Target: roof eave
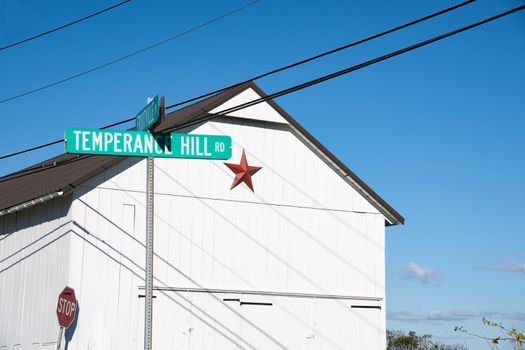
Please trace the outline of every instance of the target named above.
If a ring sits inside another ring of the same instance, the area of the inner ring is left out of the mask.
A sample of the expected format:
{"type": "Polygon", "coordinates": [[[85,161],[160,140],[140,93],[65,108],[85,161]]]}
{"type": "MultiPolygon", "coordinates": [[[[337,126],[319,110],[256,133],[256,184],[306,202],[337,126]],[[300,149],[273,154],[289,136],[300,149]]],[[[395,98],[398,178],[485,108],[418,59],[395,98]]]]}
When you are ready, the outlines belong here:
{"type": "MultiPolygon", "coordinates": [[[[295,130],[297,134],[303,137],[313,148],[317,150],[334,169],[342,174],[343,176],[351,185],[377,208],[385,218],[386,222],[386,226],[391,226],[404,224],[405,218],[384,200],[332,153],[311,134],[305,129],[301,125],[273,100],[269,98],[266,102],[272,106],[282,117],[288,121],[291,127],[295,130]]],[[[244,89],[251,88],[263,97],[267,96],[255,83],[249,83],[244,89]]]]}
{"type": "Polygon", "coordinates": [[[56,191],[22,203],[16,205],[2,210],[0,210],[0,216],[2,216],[20,211],[51,200],[59,197],[63,196],[64,192],[62,191],[56,191]]]}

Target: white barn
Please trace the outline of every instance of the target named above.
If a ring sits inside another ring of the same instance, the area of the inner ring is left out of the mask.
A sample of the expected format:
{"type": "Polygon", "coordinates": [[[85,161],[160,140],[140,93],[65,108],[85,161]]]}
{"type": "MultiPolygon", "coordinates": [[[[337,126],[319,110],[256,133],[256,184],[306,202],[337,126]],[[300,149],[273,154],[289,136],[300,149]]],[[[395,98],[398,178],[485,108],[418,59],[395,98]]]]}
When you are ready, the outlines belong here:
{"type": "MultiPolygon", "coordinates": [[[[244,149],[249,165],[263,167],[253,177],[253,193],[244,182],[230,190],[235,174],[220,160],[155,159],[155,281],[153,321],[153,348],[161,349],[385,349],[385,226],[403,224],[404,218],[382,199],[275,103],[270,100],[225,116],[199,121],[203,117],[265,95],[254,83],[248,83],[169,114],[158,128],[203,134],[222,134],[232,136],[233,143],[231,163],[238,163],[244,149]]],[[[144,324],[144,295],[146,164],[145,159],[95,156],[87,157],[65,154],[3,178],[0,184],[0,349],[55,349],[59,329],[56,317],[57,296],[65,286],[73,287],[78,301],[78,313],[74,324],[66,331],[62,346],[71,349],[116,349],[137,350],[143,348],[144,324]]]]}

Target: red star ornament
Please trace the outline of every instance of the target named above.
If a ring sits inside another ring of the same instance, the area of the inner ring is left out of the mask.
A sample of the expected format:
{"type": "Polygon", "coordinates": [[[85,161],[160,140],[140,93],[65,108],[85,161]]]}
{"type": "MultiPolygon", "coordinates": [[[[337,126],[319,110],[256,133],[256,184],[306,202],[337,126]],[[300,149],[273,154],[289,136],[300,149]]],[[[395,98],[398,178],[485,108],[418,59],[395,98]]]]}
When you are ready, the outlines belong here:
{"type": "Polygon", "coordinates": [[[251,177],[263,167],[259,167],[249,166],[246,157],[244,148],[241,157],[240,164],[224,163],[231,171],[235,173],[235,177],[230,190],[231,190],[243,182],[254,192],[253,185],[251,177]]]}

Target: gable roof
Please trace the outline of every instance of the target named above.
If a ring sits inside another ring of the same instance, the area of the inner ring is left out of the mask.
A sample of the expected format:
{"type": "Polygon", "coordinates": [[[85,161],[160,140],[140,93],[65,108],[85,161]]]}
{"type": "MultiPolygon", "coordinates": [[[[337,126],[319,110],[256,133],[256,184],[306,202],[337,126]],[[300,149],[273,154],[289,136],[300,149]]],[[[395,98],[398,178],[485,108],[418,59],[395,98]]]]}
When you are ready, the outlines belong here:
{"type": "MultiPolygon", "coordinates": [[[[81,184],[125,159],[125,157],[109,156],[84,156],[69,154],[62,154],[22,170],[0,178],[0,215],[10,212],[19,207],[23,208],[33,204],[45,197],[50,199],[60,195],[65,195],[81,184]]],[[[276,110],[289,125],[292,131],[322,157],[324,161],[343,177],[354,188],[377,208],[386,218],[387,225],[404,224],[405,219],[344,164],[276,103],[272,99],[265,101],[276,110]]],[[[213,115],[211,111],[248,89],[252,89],[263,98],[267,96],[255,83],[249,82],[217,94],[168,114],[153,131],[164,131],[173,130],[185,126],[189,123],[198,122],[213,115]]]]}

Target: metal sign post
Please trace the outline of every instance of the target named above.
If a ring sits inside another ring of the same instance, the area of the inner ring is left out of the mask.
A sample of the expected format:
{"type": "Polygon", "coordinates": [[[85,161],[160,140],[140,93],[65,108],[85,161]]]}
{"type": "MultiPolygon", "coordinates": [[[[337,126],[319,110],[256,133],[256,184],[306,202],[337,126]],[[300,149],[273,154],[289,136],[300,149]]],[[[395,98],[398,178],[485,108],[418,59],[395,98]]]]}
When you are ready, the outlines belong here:
{"type": "Polygon", "coordinates": [[[61,345],[64,329],[64,327],[60,327],[59,334],[56,347],[56,350],[60,350],[61,349],[61,345]]]}
{"type": "Polygon", "coordinates": [[[146,230],[146,262],[145,291],[145,321],[144,350],[152,350],[152,317],[153,283],[153,244],[154,222],[153,212],[154,210],[154,157],[147,157],[147,179],[146,202],[147,207],[146,230]]]}
{"type": "MultiPolygon", "coordinates": [[[[146,254],[145,285],[145,322],[144,345],[145,350],[152,350],[152,321],[153,307],[152,303],[153,299],[153,279],[154,239],[154,157],[147,157],[147,177],[146,200],[146,254]]],[[[165,112],[165,100],[163,96],[159,102],[160,119],[163,119],[165,112]]],[[[148,101],[149,103],[153,101],[148,101]]]]}

